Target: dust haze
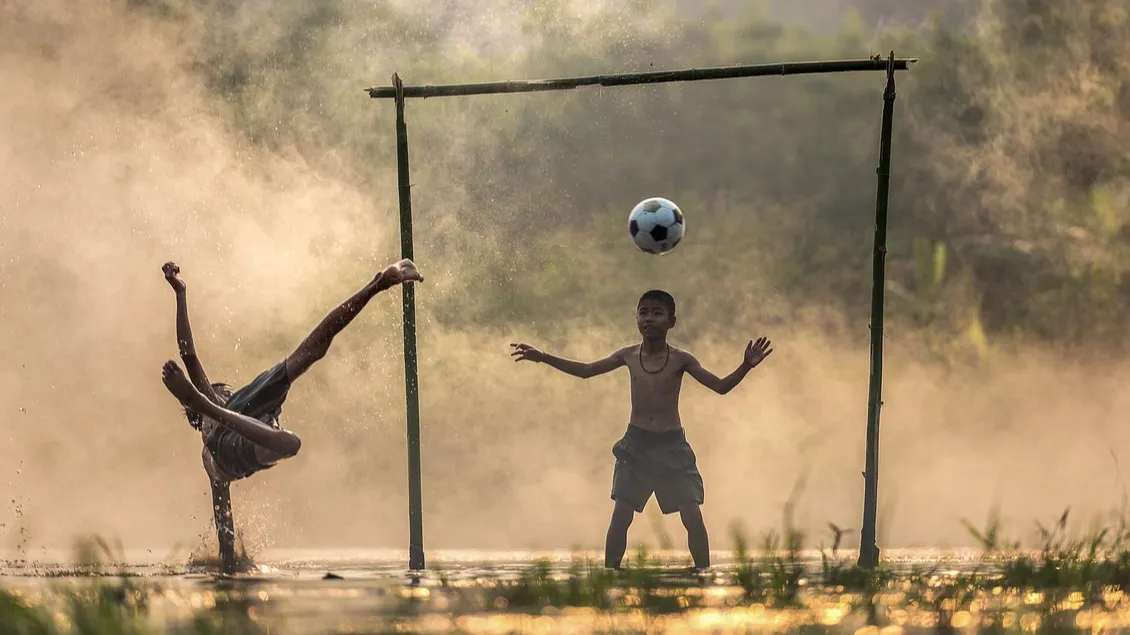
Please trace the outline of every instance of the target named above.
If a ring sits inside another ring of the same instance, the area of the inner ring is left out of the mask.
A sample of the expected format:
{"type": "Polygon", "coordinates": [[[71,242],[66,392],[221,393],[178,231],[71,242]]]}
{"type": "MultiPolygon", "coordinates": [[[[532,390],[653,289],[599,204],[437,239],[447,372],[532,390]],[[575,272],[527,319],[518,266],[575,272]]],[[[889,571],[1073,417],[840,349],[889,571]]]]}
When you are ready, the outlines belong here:
{"type": "MultiPolygon", "coordinates": [[[[173,295],[159,272],[167,259],[182,265],[199,354],[212,379],[240,386],[286,355],[329,309],[400,256],[391,103],[370,101],[360,90],[399,72],[427,81],[434,69],[413,67],[412,44],[369,23],[337,25],[331,63],[310,62],[310,83],[291,84],[285,75],[251,78],[263,110],[287,103],[308,113],[302,128],[244,131],[226,99],[206,89],[200,53],[206,42],[225,41],[217,50],[236,56],[270,45],[288,4],[15,1],[0,3],[0,73],[7,89],[0,110],[0,489],[0,546],[27,554],[91,533],[120,537],[125,547],[167,553],[177,545],[193,548],[210,530],[210,497],[200,462],[200,441],[160,382],[159,365],[176,355],[173,295]],[[337,144],[370,145],[367,154],[336,154],[337,144]]],[[[581,246],[578,294],[611,285],[623,299],[581,323],[519,323],[487,328],[442,313],[483,265],[456,248],[461,239],[506,246],[488,230],[460,238],[463,184],[446,178],[450,166],[467,166],[498,148],[469,148],[459,132],[474,112],[505,108],[503,100],[411,103],[417,262],[428,281],[418,288],[425,542],[426,548],[600,548],[610,508],[611,447],[629,418],[625,372],[584,381],[509,360],[507,343],[523,340],[569,358],[593,359],[637,337],[632,319],[635,300],[649,285],[672,289],[682,306],[674,339],[722,376],[738,365],[746,341],[766,333],[777,351],[733,393],[719,397],[692,383],[684,387],[683,416],[707,486],[706,518],[715,548],[730,547],[729,526],[738,521],[751,533],[779,527],[786,498],[798,477],[807,479],[795,519],[820,542],[828,521],[850,529],[848,542],[857,540],[862,497],[868,363],[866,314],[835,316],[844,328],[830,331],[774,294],[735,298],[710,270],[687,271],[676,254],[648,263],[646,273],[627,282],[581,246]],[[721,312],[744,315],[742,333],[710,328],[721,312]],[[444,135],[418,131],[423,120],[436,121],[444,135]]],[[[1122,495],[1118,464],[1126,444],[1126,367],[1032,350],[1002,350],[975,368],[947,368],[929,361],[915,338],[892,332],[887,345],[879,519],[883,546],[952,546],[970,543],[958,520],[982,521],[996,502],[1020,531],[1069,507],[1080,517],[1117,507],[1122,495]]],[[[289,395],[282,422],[305,441],[299,457],[233,486],[236,516],[249,543],[257,547],[404,547],[408,540],[400,292],[381,294],[289,395]]],[[[505,17],[521,4],[501,0],[467,9],[415,6],[415,17],[450,21],[450,55],[517,56],[526,45],[505,17]]],[[[497,200],[497,217],[529,217],[530,201],[497,200]]],[[[657,544],[655,530],[643,516],[634,524],[629,543],[657,544]]],[[[678,519],[663,522],[681,547],[678,519]]],[[[700,222],[691,208],[689,247],[700,222]]],[[[524,275],[517,267],[496,273],[503,278],[524,275]]],[[[559,18],[574,29],[584,15],[559,18]]],[[[875,188],[866,172],[859,187],[875,188]]]]}

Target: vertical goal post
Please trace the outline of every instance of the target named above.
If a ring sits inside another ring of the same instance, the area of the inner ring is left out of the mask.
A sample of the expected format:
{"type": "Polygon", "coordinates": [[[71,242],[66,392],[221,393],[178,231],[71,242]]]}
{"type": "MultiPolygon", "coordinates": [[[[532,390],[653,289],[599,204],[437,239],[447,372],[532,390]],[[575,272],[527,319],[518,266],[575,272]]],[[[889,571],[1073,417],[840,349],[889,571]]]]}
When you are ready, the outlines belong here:
{"type": "MultiPolygon", "coordinates": [[[[908,71],[917,58],[896,58],[891,50],[887,59],[877,56],[864,59],[794,62],[572,77],[551,79],[441,85],[404,85],[398,74],[393,74],[391,86],[365,88],[371,99],[394,99],[402,258],[413,258],[413,245],[410,170],[405,107],[407,99],[568,90],[588,86],[606,87],[774,76],[873,71],[886,73],[879,149],[873,253],[873,279],[870,321],[870,360],[864,481],[864,504],[858,565],[870,569],[878,565],[879,553],[876,537],[879,421],[882,402],[882,378],[886,240],[895,85],[895,71],[908,71]]],[[[402,285],[402,294],[408,464],[409,518],[409,569],[425,569],[422,516],[419,381],[417,365],[415,299],[413,285],[402,285]]]]}

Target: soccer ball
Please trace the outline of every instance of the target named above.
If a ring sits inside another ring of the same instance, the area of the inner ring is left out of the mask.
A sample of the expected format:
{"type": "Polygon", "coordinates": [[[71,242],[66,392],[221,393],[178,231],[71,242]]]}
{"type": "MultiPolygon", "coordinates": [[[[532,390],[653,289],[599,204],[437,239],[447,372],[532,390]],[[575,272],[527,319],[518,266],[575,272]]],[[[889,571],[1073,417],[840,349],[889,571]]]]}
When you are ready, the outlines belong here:
{"type": "Polygon", "coordinates": [[[661,255],[674,249],[684,237],[686,228],[684,215],[677,205],[671,201],[663,198],[654,197],[643,200],[633,208],[629,216],[629,232],[635,244],[640,250],[655,255],[661,255]]]}

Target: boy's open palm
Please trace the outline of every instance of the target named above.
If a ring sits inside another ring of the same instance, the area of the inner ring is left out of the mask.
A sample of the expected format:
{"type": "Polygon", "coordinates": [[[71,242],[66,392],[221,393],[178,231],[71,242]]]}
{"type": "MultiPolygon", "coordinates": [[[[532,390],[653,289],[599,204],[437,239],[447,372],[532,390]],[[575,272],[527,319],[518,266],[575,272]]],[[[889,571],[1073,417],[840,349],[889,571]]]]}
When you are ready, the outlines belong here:
{"type": "Polygon", "coordinates": [[[760,337],[755,341],[750,341],[745,351],[745,363],[748,367],[753,368],[760,364],[762,361],[772,353],[771,342],[765,337],[760,337]]]}
{"type": "Polygon", "coordinates": [[[544,354],[539,350],[526,344],[520,343],[511,343],[512,350],[511,354],[515,362],[525,360],[527,361],[540,362],[544,360],[544,354]]]}

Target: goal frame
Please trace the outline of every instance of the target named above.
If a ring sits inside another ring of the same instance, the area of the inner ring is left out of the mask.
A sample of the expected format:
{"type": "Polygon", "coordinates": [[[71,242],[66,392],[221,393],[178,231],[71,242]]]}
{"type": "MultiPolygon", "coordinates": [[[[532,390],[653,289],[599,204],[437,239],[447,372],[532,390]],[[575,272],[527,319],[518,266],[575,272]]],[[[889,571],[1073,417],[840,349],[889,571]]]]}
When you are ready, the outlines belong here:
{"type": "MultiPolygon", "coordinates": [[[[885,73],[878,163],[873,252],[873,276],[870,322],[870,361],[864,481],[864,504],[858,565],[865,568],[874,568],[879,560],[876,530],[878,483],[879,420],[882,403],[883,323],[884,316],[886,239],[896,71],[907,71],[918,58],[896,58],[892,49],[885,61],[880,55],[862,59],[797,62],[569,77],[552,79],[437,85],[405,85],[398,74],[393,74],[391,86],[370,87],[365,89],[371,99],[390,99],[394,101],[402,258],[414,258],[409,151],[405,113],[407,99],[568,90],[588,86],[608,87],[768,76],[872,71],[885,73]]],[[[417,365],[415,297],[413,285],[402,285],[402,305],[408,458],[409,530],[409,570],[425,569],[422,514],[422,473],[420,432],[419,379],[417,365]]]]}

